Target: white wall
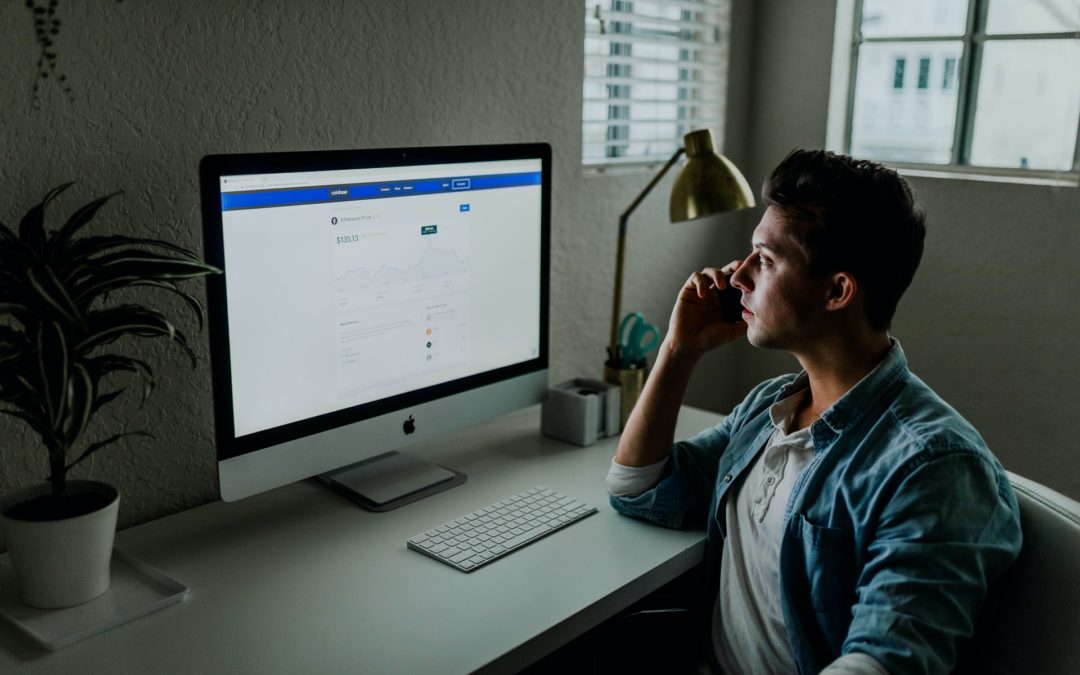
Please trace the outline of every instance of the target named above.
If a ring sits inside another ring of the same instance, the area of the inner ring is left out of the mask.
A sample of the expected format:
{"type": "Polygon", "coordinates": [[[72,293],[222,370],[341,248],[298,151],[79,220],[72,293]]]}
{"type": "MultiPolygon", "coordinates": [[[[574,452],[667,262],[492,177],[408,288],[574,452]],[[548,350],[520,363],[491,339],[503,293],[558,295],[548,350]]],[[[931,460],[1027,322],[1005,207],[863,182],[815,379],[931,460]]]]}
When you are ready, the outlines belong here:
{"type": "MultiPolygon", "coordinates": [[[[617,217],[647,181],[650,175],[586,176],[579,163],[583,20],[578,0],[508,0],[363,2],[158,0],[151,4],[88,0],[61,4],[60,63],[75,93],[73,103],[46,85],[39,110],[31,107],[30,90],[37,55],[30,16],[20,2],[0,3],[0,186],[0,220],[10,225],[51,186],[72,179],[80,181],[59,203],[55,216],[108,191],[126,190],[99,218],[98,231],[163,237],[202,250],[195,166],[204,153],[548,140],[555,149],[551,347],[553,383],[577,375],[599,376],[607,337],[617,217]]],[[[979,426],[1009,467],[1079,497],[1080,474],[1065,423],[1078,412],[1068,390],[1080,380],[1073,344],[1080,331],[1069,300],[1075,294],[1077,191],[922,180],[912,181],[932,216],[925,262],[895,325],[916,370],[979,426]]],[[[755,186],[791,147],[824,145],[833,3],[735,0],[726,150],[755,186]]],[[[202,363],[190,372],[179,354],[153,342],[138,353],[158,364],[159,388],[142,411],[130,399],[96,426],[99,436],[122,428],[150,430],[158,439],[110,448],[76,474],[109,480],[123,490],[122,527],[217,499],[206,335],[193,336],[202,363]]],[[[760,211],[707,224],[667,225],[668,178],[631,218],[624,305],[664,327],[675,293],[691,270],[741,256],[760,211]]],[[[726,411],[754,382],[795,366],[789,358],[737,345],[709,357],[692,382],[689,403],[726,411]]],[[[0,418],[0,493],[37,481],[45,474],[44,453],[20,426],[0,418]]]]}
{"type": "MultiPolygon", "coordinates": [[[[126,191],[98,217],[97,231],[159,236],[202,250],[196,166],[201,155],[227,152],[546,141],[554,147],[552,326],[552,382],[578,375],[600,376],[607,337],[618,214],[646,183],[650,175],[584,176],[580,167],[580,142],[583,9],[579,0],[509,0],[360,2],[265,0],[260,1],[162,0],[146,3],[87,0],[60,4],[59,64],[74,91],[74,102],[45,82],[40,109],[32,108],[30,92],[37,55],[30,14],[20,2],[0,2],[0,39],[4,56],[0,80],[0,220],[11,225],[52,186],[71,179],[79,181],[59,202],[53,216],[63,215],[96,196],[119,189],[126,191]]],[[[109,480],[122,490],[121,527],[218,498],[205,333],[192,339],[203,362],[191,373],[179,354],[157,343],[141,346],[139,353],[158,364],[159,386],[144,410],[127,400],[93,429],[100,436],[122,428],[151,430],[157,440],[111,447],[74,474],[109,480]]],[[[738,226],[666,225],[668,181],[633,216],[625,304],[664,326],[674,294],[690,270],[707,262],[701,245],[739,237],[738,226]]],[[[0,493],[40,480],[45,474],[45,453],[19,424],[0,418],[0,493]]],[[[728,134],[745,139],[743,128],[728,134]]]]}
{"type": "MultiPolygon", "coordinates": [[[[1077,311],[1080,281],[1080,189],[913,177],[909,181],[928,214],[926,248],[921,266],[898,311],[892,333],[902,341],[912,369],[976,426],[1008,469],[1043,483],[1074,498],[1080,498],[1080,450],[1072,424],[1080,415],[1080,399],[1074,394],[1080,386],[1080,315],[1077,311]]],[[[792,148],[824,147],[835,3],[823,1],[765,0],[755,3],[751,173],[763,178],[792,148]]],[[[743,390],[766,377],[796,367],[789,357],[754,350],[740,361],[739,388],[743,390]]]]}

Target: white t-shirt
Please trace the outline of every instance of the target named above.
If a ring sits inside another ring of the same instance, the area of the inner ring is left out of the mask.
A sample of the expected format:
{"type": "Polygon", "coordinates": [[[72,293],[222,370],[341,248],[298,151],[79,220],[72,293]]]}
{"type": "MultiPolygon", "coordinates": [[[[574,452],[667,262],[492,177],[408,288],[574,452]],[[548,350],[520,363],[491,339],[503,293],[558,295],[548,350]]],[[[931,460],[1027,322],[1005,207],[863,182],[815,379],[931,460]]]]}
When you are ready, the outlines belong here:
{"type": "MultiPolygon", "coordinates": [[[[809,427],[790,433],[786,433],[805,395],[803,390],[773,405],[770,414],[775,430],[765,448],[750,467],[725,503],[725,521],[727,533],[722,552],[719,591],[714,604],[711,631],[711,642],[715,658],[727,675],[750,675],[797,672],[783,619],[779,572],[779,552],[784,530],[786,508],[799,473],[813,460],[814,450],[809,427]]],[[[626,467],[613,462],[606,481],[609,493],[619,496],[631,496],[648,490],[658,482],[667,463],[666,459],[646,467],[626,467]]],[[[870,656],[860,653],[843,655],[822,671],[822,675],[887,675],[886,671],[870,656]]]]}

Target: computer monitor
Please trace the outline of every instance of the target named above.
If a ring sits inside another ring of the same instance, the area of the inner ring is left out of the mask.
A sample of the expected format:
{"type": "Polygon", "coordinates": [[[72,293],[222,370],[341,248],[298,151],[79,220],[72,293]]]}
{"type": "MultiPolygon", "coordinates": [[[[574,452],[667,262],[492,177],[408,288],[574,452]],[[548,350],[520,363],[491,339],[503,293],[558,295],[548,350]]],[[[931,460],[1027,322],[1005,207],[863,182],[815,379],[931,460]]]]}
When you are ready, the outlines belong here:
{"type": "Polygon", "coordinates": [[[453,467],[433,467],[391,451],[415,441],[430,439],[542,400],[547,387],[551,156],[548,144],[505,145],[214,155],[201,160],[200,177],[206,258],[225,272],[208,280],[207,293],[217,451],[221,496],[228,502],[315,475],[372,508],[385,509],[465,480],[453,467]]]}

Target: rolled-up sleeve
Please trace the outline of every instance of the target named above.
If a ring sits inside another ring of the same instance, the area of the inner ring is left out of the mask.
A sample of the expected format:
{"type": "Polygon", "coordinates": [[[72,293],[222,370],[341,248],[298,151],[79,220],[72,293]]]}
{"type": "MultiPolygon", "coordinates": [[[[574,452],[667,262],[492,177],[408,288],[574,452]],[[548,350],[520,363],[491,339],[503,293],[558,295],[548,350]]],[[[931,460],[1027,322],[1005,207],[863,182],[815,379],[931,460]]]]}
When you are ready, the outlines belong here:
{"type": "Polygon", "coordinates": [[[900,473],[901,479],[884,504],[874,537],[867,547],[867,560],[859,575],[850,627],[842,648],[842,653],[864,652],[891,673],[948,673],[956,666],[958,643],[972,635],[977,617],[985,601],[989,585],[1011,564],[1021,549],[1021,536],[1018,505],[1003,470],[984,455],[963,448],[943,450],[909,463],[900,473]]]}
{"type": "Polygon", "coordinates": [[[670,458],[659,481],[650,489],[635,496],[611,496],[610,501],[615,510],[625,515],[645,519],[663,526],[673,528],[699,527],[704,521],[715,484],[719,459],[728,445],[733,416],[728,416],[717,426],[703,431],[690,439],[677,442],[673,445],[670,458]]]}
{"type": "Polygon", "coordinates": [[[705,430],[691,438],[674,443],[668,462],[659,481],[653,488],[634,496],[610,496],[610,502],[615,510],[625,515],[644,519],[671,528],[685,528],[702,527],[705,523],[715,488],[720,459],[729,448],[733,435],[758,413],[767,409],[781,390],[793,380],[795,376],[787,375],[760,383],[716,426],[705,430]]]}

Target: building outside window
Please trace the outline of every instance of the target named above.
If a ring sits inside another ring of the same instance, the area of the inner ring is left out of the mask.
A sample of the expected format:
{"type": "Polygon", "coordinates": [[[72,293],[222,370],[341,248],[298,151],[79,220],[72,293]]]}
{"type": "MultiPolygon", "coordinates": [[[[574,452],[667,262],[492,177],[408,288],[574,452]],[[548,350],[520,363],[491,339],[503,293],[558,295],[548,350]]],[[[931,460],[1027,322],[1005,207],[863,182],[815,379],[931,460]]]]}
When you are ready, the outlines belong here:
{"type": "Polygon", "coordinates": [[[834,61],[834,95],[830,113],[830,147],[857,156],[900,165],[935,167],[951,170],[985,169],[1001,174],[1050,176],[1080,171],[1077,137],[1080,126],[1080,0],[842,0],[838,5],[837,57],[834,61]],[[843,105],[837,103],[836,90],[844,90],[843,105]],[[845,35],[843,21],[851,21],[845,35]]]}

